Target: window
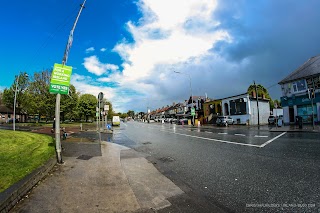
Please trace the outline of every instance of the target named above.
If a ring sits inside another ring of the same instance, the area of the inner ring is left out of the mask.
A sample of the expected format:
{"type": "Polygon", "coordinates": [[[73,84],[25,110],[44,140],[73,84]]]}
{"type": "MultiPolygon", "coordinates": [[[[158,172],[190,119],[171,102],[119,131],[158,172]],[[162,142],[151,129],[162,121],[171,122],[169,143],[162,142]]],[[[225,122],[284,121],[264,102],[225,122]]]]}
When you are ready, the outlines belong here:
{"type": "Polygon", "coordinates": [[[304,79],[302,80],[297,81],[292,84],[293,88],[292,86],[294,92],[298,92],[305,91],[306,89],[306,83],[304,79]]]}
{"type": "Polygon", "coordinates": [[[230,101],[230,114],[233,115],[242,115],[247,114],[246,109],[246,105],[247,103],[243,101],[245,100],[243,98],[237,99],[230,101]]]}

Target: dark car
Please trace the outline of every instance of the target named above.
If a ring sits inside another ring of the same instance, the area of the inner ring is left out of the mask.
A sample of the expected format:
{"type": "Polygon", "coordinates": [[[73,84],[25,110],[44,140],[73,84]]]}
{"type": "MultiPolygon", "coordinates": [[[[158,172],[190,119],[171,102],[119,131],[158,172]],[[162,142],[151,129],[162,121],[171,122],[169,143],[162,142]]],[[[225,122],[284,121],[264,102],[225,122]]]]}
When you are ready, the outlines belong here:
{"type": "MultiPolygon", "coordinates": [[[[13,118],[12,118],[8,120],[8,123],[13,123],[13,118]]],[[[15,123],[19,123],[19,120],[17,119],[15,119],[15,123]]]]}
{"type": "Polygon", "coordinates": [[[271,115],[270,117],[269,115],[268,122],[269,126],[270,124],[274,124],[278,121],[276,121],[276,117],[271,115]]]}

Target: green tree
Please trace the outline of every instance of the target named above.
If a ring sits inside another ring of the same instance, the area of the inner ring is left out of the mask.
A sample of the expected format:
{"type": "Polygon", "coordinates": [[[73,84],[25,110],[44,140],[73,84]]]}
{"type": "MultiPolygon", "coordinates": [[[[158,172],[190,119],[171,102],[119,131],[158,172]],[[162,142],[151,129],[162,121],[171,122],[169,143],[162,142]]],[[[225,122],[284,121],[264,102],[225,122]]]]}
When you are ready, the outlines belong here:
{"type": "Polygon", "coordinates": [[[84,94],[80,96],[77,109],[78,109],[78,114],[80,119],[84,118],[87,122],[89,118],[93,118],[95,116],[97,103],[97,99],[94,95],[90,94],[84,94]]]}
{"type": "Polygon", "coordinates": [[[60,106],[62,114],[62,120],[75,120],[79,115],[77,105],[78,107],[79,96],[80,96],[79,92],[77,92],[75,87],[72,85],[70,85],[69,90],[69,94],[67,95],[61,95],[61,101],[60,106]]]}
{"type": "Polygon", "coordinates": [[[133,118],[135,114],[135,112],[131,110],[130,109],[127,113],[128,116],[133,118]]]}
{"type": "MultiPolygon", "coordinates": [[[[263,97],[263,96],[267,99],[269,99],[269,103],[271,111],[274,107],[274,102],[269,94],[268,90],[263,86],[259,84],[257,86],[256,84],[257,89],[258,97],[263,97]]],[[[252,94],[253,92],[255,93],[255,85],[253,84],[249,86],[247,92],[248,94],[252,94]]]]}
{"type": "Polygon", "coordinates": [[[128,117],[128,114],[126,113],[122,113],[120,116],[120,118],[124,119],[128,117]]]}
{"type": "Polygon", "coordinates": [[[27,96],[26,94],[29,83],[29,79],[24,71],[19,74],[19,76],[15,76],[15,79],[13,83],[10,88],[8,88],[4,89],[2,96],[2,100],[3,104],[12,109],[14,108],[14,97],[16,89],[17,89],[16,103],[16,107],[19,108],[24,108],[27,103],[28,103],[27,96]]]}
{"type": "Polygon", "coordinates": [[[46,120],[51,119],[53,119],[55,111],[55,105],[56,95],[54,94],[50,94],[49,89],[50,84],[51,72],[50,70],[42,70],[44,71],[34,73],[33,80],[30,84],[29,86],[27,95],[28,103],[26,107],[28,114],[38,114],[39,118],[43,115],[47,116],[46,117],[46,120]]]}

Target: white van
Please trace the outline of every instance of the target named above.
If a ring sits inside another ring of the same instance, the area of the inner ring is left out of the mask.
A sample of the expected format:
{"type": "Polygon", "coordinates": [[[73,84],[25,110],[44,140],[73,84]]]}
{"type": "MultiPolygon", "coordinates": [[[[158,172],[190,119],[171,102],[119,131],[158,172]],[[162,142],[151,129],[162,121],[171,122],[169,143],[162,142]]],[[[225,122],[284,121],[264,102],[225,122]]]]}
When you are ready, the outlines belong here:
{"type": "Polygon", "coordinates": [[[118,116],[113,116],[112,121],[112,125],[115,126],[120,126],[120,117],[118,116]]]}

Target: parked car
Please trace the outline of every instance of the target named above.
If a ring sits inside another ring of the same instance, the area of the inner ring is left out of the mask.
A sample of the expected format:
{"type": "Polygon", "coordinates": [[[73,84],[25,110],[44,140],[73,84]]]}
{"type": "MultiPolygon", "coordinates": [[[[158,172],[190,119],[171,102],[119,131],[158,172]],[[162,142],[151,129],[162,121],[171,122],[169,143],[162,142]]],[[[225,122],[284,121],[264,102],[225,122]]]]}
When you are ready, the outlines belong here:
{"type": "Polygon", "coordinates": [[[217,125],[220,126],[227,126],[233,124],[234,124],[234,122],[232,118],[228,116],[218,116],[216,122],[217,125]]]}
{"type": "MultiPolygon", "coordinates": [[[[10,118],[8,121],[8,123],[13,123],[13,118],[10,118]]],[[[15,119],[15,123],[19,123],[19,119],[15,119]]]]}
{"type": "Polygon", "coordinates": [[[272,115],[270,117],[269,115],[268,122],[269,125],[277,123],[276,122],[276,117],[272,115]]]}

